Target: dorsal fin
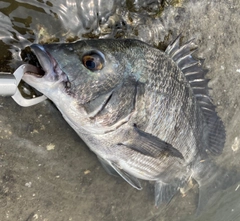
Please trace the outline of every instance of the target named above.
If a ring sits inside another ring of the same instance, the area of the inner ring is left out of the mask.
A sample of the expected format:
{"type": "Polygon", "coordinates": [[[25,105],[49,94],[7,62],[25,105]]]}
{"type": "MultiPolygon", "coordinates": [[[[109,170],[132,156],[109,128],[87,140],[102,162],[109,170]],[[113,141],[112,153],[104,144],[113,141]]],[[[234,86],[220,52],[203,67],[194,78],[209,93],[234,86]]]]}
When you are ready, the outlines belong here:
{"type": "Polygon", "coordinates": [[[224,146],[226,136],[224,126],[222,121],[217,115],[215,110],[215,106],[212,101],[209,95],[209,90],[208,85],[209,79],[204,78],[207,73],[209,71],[203,68],[203,64],[204,60],[198,59],[194,59],[191,54],[196,51],[197,47],[193,42],[193,40],[188,41],[188,42],[181,46],[180,45],[180,41],[181,35],[179,35],[174,42],[170,44],[165,51],[175,62],[184,74],[187,80],[191,86],[199,104],[201,108],[207,124],[207,128],[204,128],[204,137],[206,138],[207,148],[211,153],[216,154],[221,154],[222,150],[224,146]]]}

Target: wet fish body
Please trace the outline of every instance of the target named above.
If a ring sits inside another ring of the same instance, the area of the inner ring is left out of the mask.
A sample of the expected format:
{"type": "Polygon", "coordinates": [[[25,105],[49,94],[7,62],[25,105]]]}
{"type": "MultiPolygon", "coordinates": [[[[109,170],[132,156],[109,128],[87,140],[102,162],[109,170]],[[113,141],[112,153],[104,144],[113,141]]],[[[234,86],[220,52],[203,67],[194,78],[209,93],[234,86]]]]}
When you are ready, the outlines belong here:
{"type": "Polygon", "coordinates": [[[135,188],[142,189],[139,179],[155,181],[155,204],[158,205],[164,202],[169,202],[179,189],[185,186],[191,177],[195,179],[208,196],[210,187],[215,185],[213,177],[219,176],[216,168],[209,158],[211,154],[220,154],[224,146],[225,138],[225,131],[222,122],[215,112],[215,108],[209,95],[207,86],[208,80],[204,78],[207,71],[202,68],[202,61],[195,59],[191,55],[195,46],[191,40],[181,47],[178,38],[163,52],[141,41],[130,39],[123,40],[105,39],[80,41],[73,43],[41,45],[32,45],[31,47],[46,74],[42,75],[25,70],[24,80],[53,101],[65,119],[98,157],[104,168],[112,175],[119,175],[135,188]]]}

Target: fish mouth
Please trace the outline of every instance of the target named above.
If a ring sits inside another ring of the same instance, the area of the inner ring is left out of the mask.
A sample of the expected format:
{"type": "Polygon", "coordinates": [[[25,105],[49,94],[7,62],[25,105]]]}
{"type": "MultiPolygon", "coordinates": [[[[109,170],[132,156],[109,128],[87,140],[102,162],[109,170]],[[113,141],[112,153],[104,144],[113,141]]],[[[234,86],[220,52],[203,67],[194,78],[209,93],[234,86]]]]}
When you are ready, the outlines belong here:
{"type": "Polygon", "coordinates": [[[59,80],[66,82],[68,81],[67,75],[63,72],[56,61],[53,57],[46,49],[43,45],[36,44],[32,44],[28,50],[26,57],[23,60],[27,63],[24,70],[24,75],[29,75],[34,77],[38,79],[43,78],[48,81],[53,82],[55,82],[59,80]]]}
{"type": "Polygon", "coordinates": [[[45,72],[40,64],[38,59],[37,57],[31,49],[30,47],[26,47],[21,53],[22,60],[26,63],[24,71],[24,74],[27,74],[32,75],[38,78],[40,78],[44,76],[45,72]]]}

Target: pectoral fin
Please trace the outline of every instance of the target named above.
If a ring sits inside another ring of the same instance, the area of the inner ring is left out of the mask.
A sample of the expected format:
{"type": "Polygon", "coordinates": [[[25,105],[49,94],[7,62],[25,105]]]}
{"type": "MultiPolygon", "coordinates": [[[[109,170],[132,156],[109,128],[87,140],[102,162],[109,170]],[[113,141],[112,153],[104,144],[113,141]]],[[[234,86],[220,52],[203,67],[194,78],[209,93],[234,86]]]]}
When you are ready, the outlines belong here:
{"type": "Polygon", "coordinates": [[[131,136],[133,138],[118,144],[119,145],[123,145],[136,151],[141,153],[142,154],[156,158],[158,157],[171,156],[178,158],[183,159],[183,155],[175,148],[170,144],[162,140],[157,137],[145,132],[141,130],[136,127],[133,127],[133,134],[131,134],[131,136]]]}
{"type": "Polygon", "coordinates": [[[107,161],[99,157],[98,157],[103,167],[110,175],[115,175],[113,176],[119,175],[132,186],[137,189],[140,190],[142,189],[140,181],[135,177],[129,174],[123,170],[118,167],[115,163],[107,161]]]}

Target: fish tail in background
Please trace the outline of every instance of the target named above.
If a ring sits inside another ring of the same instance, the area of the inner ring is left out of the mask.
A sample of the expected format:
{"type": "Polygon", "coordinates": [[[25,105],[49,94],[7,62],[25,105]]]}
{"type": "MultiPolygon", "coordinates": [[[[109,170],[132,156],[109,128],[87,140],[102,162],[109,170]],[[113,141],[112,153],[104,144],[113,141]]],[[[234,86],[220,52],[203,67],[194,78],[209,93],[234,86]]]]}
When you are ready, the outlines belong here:
{"type": "Polygon", "coordinates": [[[203,60],[196,59],[192,57],[192,53],[196,50],[197,46],[193,42],[193,40],[188,41],[188,42],[181,46],[180,45],[180,41],[181,35],[179,35],[175,41],[167,47],[166,52],[177,64],[181,70],[184,74],[191,87],[201,109],[205,119],[205,125],[203,133],[203,139],[206,144],[206,149],[211,153],[215,155],[221,154],[225,143],[226,136],[224,127],[223,123],[219,117],[218,118],[217,113],[215,110],[215,106],[212,101],[209,95],[209,90],[208,85],[209,79],[204,78],[207,73],[209,71],[203,68],[203,60]]]}
{"type": "Polygon", "coordinates": [[[161,204],[169,204],[172,199],[177,193],[181,187],[183,187],[186,181],[185,180],[175,179],[171,184],[167,184],[160,181],[156,181],[155,184],[155,206],[160,208],[161,204]]]}
{"type": "Polygon", "coordinates": [[[166,203],[168,204],[177,192],[179,188],[178,187],[177,185],[171,185],[165,184],[161,182],[156,182],[155,185],[155,206],[159,207],[162,203],[166,203]]]}
{"type": "Polygon", "coordinates": [[[196,213],[196,215],[199,215],[207,205],[208,201],[210,201],[217,192],[220,192],[240,182],[240,174],[235,169],[229,170],[225,168],[220,168],[212,162],[209,160],[207,160],[203,162],[200,161],[197,165],[195,165],[198,171],[202,171],[193,178],[198,182],[199,186],[199,194],[198,205],[196,213]]]}

